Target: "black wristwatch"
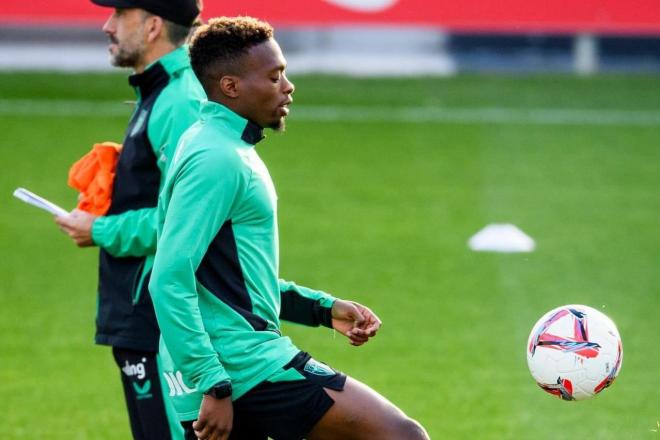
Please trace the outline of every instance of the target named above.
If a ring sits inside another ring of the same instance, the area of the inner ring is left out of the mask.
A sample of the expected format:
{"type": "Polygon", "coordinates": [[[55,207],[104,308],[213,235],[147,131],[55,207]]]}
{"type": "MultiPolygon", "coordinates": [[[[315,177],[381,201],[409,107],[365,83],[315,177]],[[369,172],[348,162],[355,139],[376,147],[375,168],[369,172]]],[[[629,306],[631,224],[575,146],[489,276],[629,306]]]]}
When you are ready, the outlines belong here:
{"type": "Polygon", "coordinates": [[[216,399],[222,399],[231,396],[232,392],[232,386],[230,380],[226,380],[219,382],[212,387],[203,394],[208,395],[216,399]]]}

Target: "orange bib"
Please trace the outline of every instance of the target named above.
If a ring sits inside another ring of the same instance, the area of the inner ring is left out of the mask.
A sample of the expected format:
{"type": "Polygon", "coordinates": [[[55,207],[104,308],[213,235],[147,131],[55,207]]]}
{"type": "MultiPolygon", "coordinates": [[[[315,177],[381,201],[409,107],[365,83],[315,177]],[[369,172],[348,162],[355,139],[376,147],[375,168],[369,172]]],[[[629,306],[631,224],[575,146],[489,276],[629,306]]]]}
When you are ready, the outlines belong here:
{"type": "Polygon", "coordinates": [[[113,142],[95,143],[92,150],[72,165],[69,171],[68,180],[68,185],[81,192],[77,208],[98,216],[104,215],[110,207],[117,160],[122,147],[121,145],[113,142]]]}

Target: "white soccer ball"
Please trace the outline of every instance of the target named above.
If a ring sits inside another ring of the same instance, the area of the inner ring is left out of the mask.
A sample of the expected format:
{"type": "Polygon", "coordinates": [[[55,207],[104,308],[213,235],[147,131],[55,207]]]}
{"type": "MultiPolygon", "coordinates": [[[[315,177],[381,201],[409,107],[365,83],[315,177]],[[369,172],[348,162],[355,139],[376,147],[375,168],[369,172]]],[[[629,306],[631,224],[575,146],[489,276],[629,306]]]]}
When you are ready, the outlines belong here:
{"type": "Polygon", "coordinates": [[[541,317],[531,331],[527,346],[527,361],[532,376],[543,390],[564,400],[582,400],[592,397],[611,385],[621,370],[623,357],[622,342],[618,331],[612,320],[599,311],[585,305],[566,305],[552,310],[541,317]]]}

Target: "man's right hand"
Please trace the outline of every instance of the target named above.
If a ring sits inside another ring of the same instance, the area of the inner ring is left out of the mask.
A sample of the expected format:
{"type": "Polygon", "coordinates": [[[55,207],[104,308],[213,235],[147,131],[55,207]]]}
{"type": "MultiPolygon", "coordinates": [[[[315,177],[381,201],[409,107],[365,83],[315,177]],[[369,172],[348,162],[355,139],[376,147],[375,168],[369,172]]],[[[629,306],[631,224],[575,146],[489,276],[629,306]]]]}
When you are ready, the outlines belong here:
{"type": "Polygon", "coordinates": [[[371,337],[375,336],[382,323],[380,319],[368,308],[356,302],[337,299],[332,306],[332,324],[333,328],[348,337],[351,345],[358,346],[362,345],[367,342],[371,337]]]}
{"type": "Polygon", "coordinates": [[[233,407],[231,397],[227,397],[222,399],[217,399],[208,395],[204,395],[199,413],[198,420],[193,423],[193,429],[198,439],[203,440],[224,440],[228,439],[232,428],[233,418],[233,407]]]}
{"type": "Polygon", "coordinates": [[[70,236],[77,246],[82,247],[89,247],[95,245],[92,236],[92,227],[97,216],[93,215],[81,210],[75,209],[67,216],[59,216],[55,217],[55,222],[63,232],[70,236]]]}

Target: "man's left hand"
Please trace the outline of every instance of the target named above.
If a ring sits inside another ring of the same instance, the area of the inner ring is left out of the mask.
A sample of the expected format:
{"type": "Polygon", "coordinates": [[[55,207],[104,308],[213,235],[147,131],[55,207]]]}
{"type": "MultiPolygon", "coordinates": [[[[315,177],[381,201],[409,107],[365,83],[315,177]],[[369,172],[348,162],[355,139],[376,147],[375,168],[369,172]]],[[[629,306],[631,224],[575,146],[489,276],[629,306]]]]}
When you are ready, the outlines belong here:
{"type": "Polygon", "coordinates": [[[381,320],[368,308],[355,302],[341,300],[337,299],[334,303],[331,311],[333,328],[348,337],[351,345],[358,346],[368,342],[369,338],[375,336],[377,331],[381,325],[381,320]]]}
{"type": "Polygon", "coordinates": [[[97,216],[93,215],[81,210],[75,209],[67,216],[59,216],[55,218],[55,222],[63,232],[70,236],[77,246],[82,247],[87,247],[95,245],[92,238],[92,225],[97,216]]]}

